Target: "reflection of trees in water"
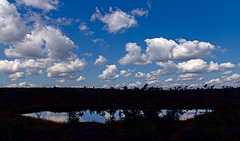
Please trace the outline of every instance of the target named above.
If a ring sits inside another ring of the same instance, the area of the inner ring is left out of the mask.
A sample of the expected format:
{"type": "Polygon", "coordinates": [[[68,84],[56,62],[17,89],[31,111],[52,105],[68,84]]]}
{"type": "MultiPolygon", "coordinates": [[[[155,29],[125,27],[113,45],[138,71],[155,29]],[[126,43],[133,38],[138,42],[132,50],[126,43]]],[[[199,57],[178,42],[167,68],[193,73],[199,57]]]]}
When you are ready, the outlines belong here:
{"type": "MultiPolygon", "coordinates": [[[[106,119],[106,123],[115,121],[119,119],[122,120],[137,120],[141,119],[154,120],[165,119],[175,121],[179,120],[182,114],[183,115],[185,113],[183,109],[162,110],[152,109],[125,109],[121,110],[113,109],[109,109],[107,110],[99,110],[95,111],[89,110],[88,111],[90,115],[96,114],[100,116],[104,116],[106,119]]],[[[78,123],[80,119],[80,117],[83,117],[85,111],[75,112],[77,111],[70,111],[72,112],[68,112],[68,116],[67,121],[68,123],[73,124],[78,123]]]]}
{"type": "Polygon", "coordinates": [[[43,113],[41,112],[36,112],[37,119],[38,117],[40,119],[43,113]]]}
{"type": "Polygon", "coordinates": [[[143,110],[137,109],[128,109],[126,110],[122,110],[123,114],[125,115],[125,119],[128,119],[126,120],[131,119],[139,119],[143,117],[144,115],[143,110]]]}
{"type": "MultiPolygon", "coordinates": [[[[119,110],[113,109],[109,109],[107,110],[100,110],[96,111],[97,114],[101,116],[105,116],[106,120],[106,122],[109,122],[116,121],[117,117],[114,115],[118,114],[116,113],[120,111],[119,110]]],[[[120,116],[119,114],[118,116],[120,116]]]]}
{"type": "Polygon", "coordinates": [[[153,120],[157,120],[162,118],[172,120],[179,120],[181,116],[182,115],[186,112],[183,111],[183,109],[178,109],[166,110],[148,109],[143,109],[145,110],[139,109],[125,109],[121,110],[110,109],[106,110],[102,110],[96,111],[97,114],[101,116],[105,116],[106,118],[106,122],[115,121],[117,120],[117,116],[121,121],[121,119],[126,120],[131,120],[144,119],[153,120]],[[163,113],[161,117],[160,114],[160,113],[163,113]]]}
{"type": "Polygon", "coordinates": [[[159,117],[159,111],[155,109],[148,109],[144,110],[144,118],[152,120],[158,119],[159,117]]]}
{"type": "Polygon", "coordinates": [[[169,120],[174,120],[175,121],[180,119],[180,116],[184,114],[185,112],[184,113],[183,109],[174,109],[170,110],[167,110],[165,115],[162,117],[169,120]]]}
{"type": "Polygon", "coordinates": [[[72,111],[68,112],[68,114],[67,122],[70,126],[74,126],[78,124],[80,120],[80,116],[81,118],[84,114],[84,112],[82,111],[79,112],[75,111],[72,111]]]}
{"type": "Polygon", "coordinates": [[[106,110],[105,113],[107,112],[109,115],[108,114],[109,117],[104,116],[106,117],[106,123],[109,122],[117,121],[116,120],[115,114],[117,113],[117,110],[111,109],[108,110],[106,110]]]}
{"type": "Polygon", "coordinates": [[[67,122],[70,123],[75,123],[79,122],[79,116],[77,112],[75,111],[70,111],[72,112],[68,112],[68,117],[67,122]]]}

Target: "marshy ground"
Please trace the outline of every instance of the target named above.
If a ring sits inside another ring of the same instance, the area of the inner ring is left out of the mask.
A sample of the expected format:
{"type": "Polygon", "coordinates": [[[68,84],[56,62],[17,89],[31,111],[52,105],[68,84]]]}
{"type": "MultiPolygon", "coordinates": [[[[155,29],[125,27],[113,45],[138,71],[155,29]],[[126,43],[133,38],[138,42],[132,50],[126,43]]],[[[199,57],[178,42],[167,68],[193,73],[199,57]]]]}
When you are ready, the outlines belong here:
{"type": "Polygon", "coordinates": [[[143,90],[139,89],[134,89],[122,90],[116,89],[60,88],[2,88],[0,91],[0,134],[1,140],[101,140],[177,140],[217,140],[240,140],[240,88],[209,89],[180,89],[172,90],[150,89],[143,90]],[[68,123],[60,123],[29,117],[21,116],[21,114],[42,111],[64,112],[79,111],[89,109],[98,111],[110,109],[132,109],[130,118],[118,121],[108,121],[106,124],[93,122],[79,122],[74,119],[74,114],[72,119],[69,118],[68,123]],[[175,117],[177,109],[211,109],[215,111],[184,121],[180,121],[175,117]],[[175,109],[175,113],[173,112],[163,118],[156,117],[156,111],[160,109],[175,109]],[[139,112],[135,109],[141,109],[145,110],[147,114],[143,117],[138,115],[139,112]]]}

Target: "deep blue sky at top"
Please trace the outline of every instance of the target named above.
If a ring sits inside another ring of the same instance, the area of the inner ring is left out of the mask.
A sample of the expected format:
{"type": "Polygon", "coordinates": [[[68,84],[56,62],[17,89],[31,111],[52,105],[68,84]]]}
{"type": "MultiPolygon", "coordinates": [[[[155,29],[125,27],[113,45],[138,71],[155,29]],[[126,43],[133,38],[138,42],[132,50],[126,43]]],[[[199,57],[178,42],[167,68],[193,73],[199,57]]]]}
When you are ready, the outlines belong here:
{"type": "MultiPolygon", "coordinates": [[[[106,31],[102,31],[103,24],[99,21],[93,22],[89,21],[91,16],[94,12],[96,7],[103,10],[102,13],[107,12],[110,6],[119,8],[123,11],[127,12],[137,8],[142,8],[149,9],[145,1],[134,0],[128,1],[129,0],[101,1],[91,1],[87,0],[83,1],[68,0],[70,1],[64,1],[58,11],[53,11],[51,16],[79,18],[81,21],[89,23],[89,27],[94,31],[98,31],[93,36],[97,38],[103,38],[107,41],[113,43],[117,42],[118,45],[109,45],[108,50],[115,51],[125,52],[124,47],[127,42],[136,42],[140,44],[144,47],[145,43],[142,41],[147,38],[164,37],[170,39],[174,39],[183,38],[189,40],[197,40],[209,42],[227,49],[227,54],[223,55],[229,55],[229,57],[238,57],[238,47],[240,44],[240,12],[239,8],[240,2],[239,0],[204,0],[200,1],[196,0],[187,0],[181,1],[171,0],[165,1],[161,0],[151,1],[152,4],[148,17],[144,18],[137,17],[139,26],[135,28],[128,29],[128,31],[122,34],[110,34],[106,31]]],[[[79,42],[79,47],[84,50],[86,48],[86,52],[90,47],[85,47],[84,44],[87,46],[92,43],[87,44],[85,38],[93,38],[91,37],[82,37],[76,30],[76,26],[66,27],[65,32],[71,31],[72,33],[67,33],[75,42],[79,42]]],[[[229,58],[229,61],[234,61],[238,64],[238,60],[229,58]]],[[[117,57],[122,57],[115,54],[113,55],[117,57]]],[[[220,61],[226,61],[225,59],[220,61]]]]}

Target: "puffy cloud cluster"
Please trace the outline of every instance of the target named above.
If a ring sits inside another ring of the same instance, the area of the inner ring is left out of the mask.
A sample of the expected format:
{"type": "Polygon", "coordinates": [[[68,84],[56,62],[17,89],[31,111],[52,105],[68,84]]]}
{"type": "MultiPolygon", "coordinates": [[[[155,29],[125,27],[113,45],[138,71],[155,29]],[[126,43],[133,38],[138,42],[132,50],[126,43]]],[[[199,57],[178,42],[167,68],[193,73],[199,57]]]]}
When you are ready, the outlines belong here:
{"type": "Polygon", "coordinates": [[[156,71],[154,71],[150,72],[154,75],[158,75],[159,76],[172,74],[177,72],[178,69],[177,64],[176,65],[173,61],[169,61],[167,62],[157,62],[156,64],[164,68],[163,69],[159,69],[156,71]]]}
{"type": "Polygon", "coordinates": [[[141,72],[137,72],[135,75],[135,78],[144,79],[146,78],[146,74],[141,72]]]}
{"type": "Polygon", "coordinates": [[[179,72],[184,73],[200,73],[207,72],[208,67],[207,62],[206,62],[201,59],[194,59],[190,60],[186,62],[178,63],[177,67],[178,67],[179,72]]]}
{"type": "Polygon", "coordinates": [[[146,39],[145,41],[147,45],[147,49],[146,49],[145,53],[141,53],[141,48],[135,43],[127,43],[126,46],[126,51],[129,53],[118,61],[121,65],[134,64],[139,65],[143,65],[151,63],[152,61],[161,62],[165,62],[171,60],[175,60],[179,61],[180,60],[201,59],[206,57],[210,57],[212,52],[215,48],[215,46],[209,43],[205,42],[201,42],[196,40],[192,41],[186,41],[185,39],[181,39],[177,40],[178,42],[160,37],[161,38],[146,39]]]}
{"type": "Polygon", "coordinates": [[[43,85],[29,83],[25,82],[21,82],[18,84],[12,84],[5,86],[8,87],[28,87],[26,88],[33,87],[40,87],[43,85]]]}
{"type": "Polygon", "coordinates": [[[62,34],[61,30],[55,28],[51,26],[44,26],[36,25],[34,30],[29,34],[26,35],[24,40],[14,43],[13,44],[14,46],[4,50],[5,55],[9,57],[14,57],[31,58],[35,57],[37,58],[46,57],[54,59],[68,59],[72,54],[72,50],[75,46],[74,42],[69,38],[66,36],[62,34]],[[47,53],[47,56],[43,54],[47,53]]]}
{"type": "Polygon", "coordinates": [[[150,80],[155,80],[155,78],[149,73],[145,74],[147,73],[138,72],[135,74],[135,78],[143,79],[150,80]]]}
{"type": "MultiPolygon", "coordinates": [[[[146,73],[138,72],[135,74],[135,78],[144,79],[146,80],[149,85],[153,85],[158,86],[169,88],[169,87],[180,86],[186,86],[186,84],[182,84],[182,81],[202,81],[205,79],[204,78],[200,76],[209,72],[215,72],[212,70],[216,70],[215,67],[217,67],[220,69],[217,71],[222,71],[223,73],[221,74],[230,74],[233,72],[232,71],[228,69],[232,69],[236,66],[235,65],[228,62],[229,63],[223,63],[219,65],[218,64],[211,61],[210,64],[209,64],[201,59],[191,59],[191,60],[184,62],[180,62],[176,64],[172,61],[164,62],[157,62],[156,64],[162,67],[162,69],[158,69],[157,71],[153,71],[149,73],[146,73]],[[159,76],[169,75],[173,75],[171,74],[179,74],[179,78],[175,81],[171,78],[161,81],[159,76]],[[179,85],[177,84],[179,83],[173,84],[176,82],[181,82],[181,84],[179,85]],[[213,64],[217,64],[218,65],[213,65],[213,64]],[[224,71],[227,70],[229,71],[224,71]]],[[[218,80],[211,80],[214,81],[220,81],[218,80]]],[[[207,83],[212,83],[211,81],[207,83]]],[[[230,79],[227,80],[230,82],[230,79]]]]}
{"type": "Polygon", "coordinates": [[[147,60],[147,58],[148,60],[147,55],[143,54],[141,54],[141,47],[137,46],[137,44],[135,43],[127,43],[126,46],[126,50],[128,53],[128,54],[119,60],[119,62],[121,65],[134,64],[139,65],[143,65],[150,64],[151,62],[147,60]]]}
{"type": "Polygon", "coordinates": [[[65,62],[56,63],[52,66],[48,67],[46,71],[48,72],[47,76],[49,77],[64,78],[72,79],[74,74],[81,71],[87,64],[87,62],[83,59],[76,59],[76,60],[65,62]]]}
{"type": "Polygon", "coordinates": [[[162,38],[146,39],[145,41],[147,44],[147,48],[146,53],[147,53],[149,57],[148,59],[152,61],[156,61],[159,62],[168,60],[172,58],[172,52],[173,48],[177,46],[177,44],[176,42],[172,40],[168,40],[161,37],[162,38]]]}
{"type": "Polygon", "coordinates": [[[32,59],[26,60],[25,60],[16,59],[12,61],[4,60],[0,60],[0,73],[5,74],[10,74],[22,71],[23,70],[29,68],[27,69],[37,68],[41,68],[45,67],[45,65],[32,59]]]}
{"type": "Polygon", "coordinates": [[[120,73],[121,76],[126,77],[130,77],[132,73],[131,74],[131,70],[125,71],[127,70],[121,70],[120,73]]]}
{"type": "Polygon", "coordinates": [[[42,75],[44,72],[43,71],[36,68],[27,68],[26,70],[26,74],[27,76],[36,75],[42,75]]]}
{"type": "Polygon", "coordinates": [[[235,68],[235,64],[233,64],[229,62],[225,63],[220,64],[220,68],[225,69],[231,69],[235,68]]]}
{"type": "Polygon", "coordinates": [[[101,22],[105,24],[106,25],[102,28],[108,31],[110,33],[124,32],[126,29],[137,26],[138,25],[136,20],[134,16],[128,14],[119,9],[113,10],[111,6],[109,9],[109,13],[105,13],[105,15],[102,15],[99,9],[96,6],[95,12],[91,17],[91,21],[95,21],[97,19],[101,21],[101,22]]]}
{"type": "Polygon", "coordinates": [[[122,70],[120,71],[120,75],[123,77],[130,77],[133,71],[134,72],[136,70],[132,70],[128,69],[126,72],[126,70],[122,70]]]}
{"type": "Polygon", "coordinates": [[[94,65],[103,66],[105,66],[107,62],[107,59],[105,58],[101,55],[99,55],[99,57],[95,60],[94,65]]]}
{"type": "Polygon", "coordinates": [[[179,39],[179,44],[173,49],[172,54],[174,59],[179,60],[183,60],[194,59],[198,58],[209,57],[214,49],[215,49],[215,46],[207,42],[201,42],[196,40],[192,41],[187,41],[184,39],[179,39]]]}
{"type": "Polygon", "coordinates": [[[225,63],[221,63],[223,64],[218,65],[218,63],[215,63],[211,61],[210,64],[206,64],[208,63],[201,59],[191,59],[191,60],[184,62],[180,62],[177,64],[176,64],[172,61],[165,62],[161,62],[155,63],[160,66],[164,68],[156,71],[154,71],[150,72],[154,75],[160,76],[164,75],[168,75],[176,73],[202,73],[213,72],[224,71],[227,69],[231,69],[235,68],[235,65],[230,63],[231,62],[225,63]]]}
{"type": "Polygon", "coordinates": [[[211,61],[208,69],[209,72],[216,72],[223,71],[227,69],[231,69],[235,68],[235,64],[233,64],[229,62],[225,63],[221,63],[220,65],[217,63],[213,63],[215,62],[211,61]]]}
{"type": "Polygon", "coordinates": [[[126,87],[130,88],[139,87],[143,84],[139,81],[135,82],[137,83],[132,83],[128,84],[128,86],[126,87]]]}
{"type": "Polygon", "coordinates": [[[27,6],[31,6],[35,8],[41,9],[47,12],[51,10],[57,10],[57,5],[58,7],[59,1],[57,0],[18,0],[18,2],[17,0],[18,4],[25,4],[27,6]]]}
{"type": "MultiPolygon", "coordinates": [[[[72,51],[76,46],[70,38],[63,34],[61,30],[50,23],[54,21],[57,23],[65,21],[66,25],[73,21],[65,18],[59,18],[56,20],[52,19],[47,16],[44,17],[46,21],[42,21],[43,15],[34,12],[30,9],[26,9],[31,16],[26,18],[18,12],[15,5],[10,3],[6,0],[2,0],[0,3],[0,42],[10,46],[4,50],[4,54],[8,57],[19,58],[23,59],[16,59],[11,61],[7,60],[0,60],[0,74],[9,74],[9,78],[12,80],[16,80],[27,77],[33,75],[42,75],[46,71],[48,77],[61,78],[61,80],[57,80],[57,82],[64,82],[68,79],[74,79],[76,74],[78,73],[86,66],[87,62],[83,59],[79,59],[72,51]]],[[[56,10],[59,3],[58,0],[37,0],[33,1],[27,0],[18,0],[17,3],[19,5],[23,4],[26,6],[31,6],[35,8],[42,9],[46,12],[48,12],[51,10],[56,10]]],[[[83,80],[77,79],[78,82],[83,80]]],[[[20,86],[17,83],[16,86],[20,86]]]]}
{"type": "Polygon", "coordinates": [[[10,48],[9,49],[5,49],[4,52],[7,57],[19,57],[24,58],[39,57],[43,57],[44,51],[42,48],[43,41],[42,41],[41,37],[35,35],[35,32],[33,32],[33,35],[29,34],[26,35],[24,40],[17,42],[14,43],[14,47],[10,46],[10,48]]]}
{"type": "Polygon", "coordinates": [[[19,71],[21,70],[19,69],[22,69],[20,60],[9,61],[7,60],[0,60],[0,72],[3,74],[8,74],[15,73],[19,71]]]}
{"type": "Polygon", "coordinates": [[[105,70],[104,70],[102,74],[98,75],[98,78],[101,79],[105,80],[106,81],[112,81],[118,78],[119,76],[119,74],[117,74],[118,70],[117,71],[117,66],[115,65],[107,65],[105,70]]]}
{"type": "Polygon", "coordinates": [[[14,4],[10,4],[7,0],[1,0],[0,3],[0,42],[7,44],[12,43],[16,41],[20,41],[23,38],[27,31],[27,29],[24,22],[20,19],[20,15],[17,11],[16,6],[15,8],[14,4]]]}
{"type": "Polygon", "coordinates": [[[24,60],[16,59],[12,61],[4,60],[0,60],[0,73],[5,74],[9,74],[9,78],[12,80],[16,80],[20,78],[24,78],[28,76],[35,75],[41,75],[44,73],[43,70],[39,69],[40,68],[46,69],[47,75],[49,77],[57,78],[70,79],[74,79],[75,74],[79,73],[87,64],[87,62],[83,59],[77,59],[70,61],[61,62],[57,63],[51,62],[44,62],[44,63],[39,60],[29,59],[24,60]],[[24,74],[24,69],[26,73],[26,75],[24,75],[24,74]]]}
{"type": "Polygon", "coordinates": [[[233,74],[230,76],[223,76],[220,78],[213,79],[205,83],[209,85],[214,85],[218,87],[225,86],[229,86],[238,87],[240,82],[240,75],[238,74],[233,74]]]}
{"type": "Polygon", "coordinates": [[[12,81],[14,81],[25,77],[24,72],[17,72],[13,74],[10,74],[9,77],[12,81]]]}

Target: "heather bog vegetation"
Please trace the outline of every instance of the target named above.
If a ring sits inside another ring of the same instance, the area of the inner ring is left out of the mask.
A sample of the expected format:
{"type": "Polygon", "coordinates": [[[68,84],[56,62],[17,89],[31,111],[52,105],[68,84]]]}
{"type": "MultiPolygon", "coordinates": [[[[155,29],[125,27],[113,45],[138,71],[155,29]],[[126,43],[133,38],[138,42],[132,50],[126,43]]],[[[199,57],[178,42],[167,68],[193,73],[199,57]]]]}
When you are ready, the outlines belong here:
{"type": "Polygon", "coordinates": [[[239,140],[240,134],[240,88],[226,87],[219,89],[212,87],[206,86],[202,88],[195,89],[181,88],[181,87],[164,90],[161,88],[144,86],[146,87],[140,88],[129,89],[125,86],[122,90],[113,88],[108,89],[86,88],[0,88],[0,134],[1,140],[200,140],[233,140],[239,140]],[[79,122],[79,115],[76,111],[86,110],[87,109],[98,111],[108,110],[111,114],[118,109],[123,109],[126,115],[125,120],[116,121],[109,119],[106,123],[86,122],[79,122]],[[68,112],[68,119],[66,123],[55,122],[23,116],[20,114],[35,112],[39,111],[68,112]],[[212,109],[213,111],[185,121],[180,121],[178,115],[181,114],[181,109],[212,109]],[[156,111],[163,109],[172,109],[163,117],[159,118],[156,111]],[[142,116],[141,111],[144,111],[144,116],[142,116]]]}

